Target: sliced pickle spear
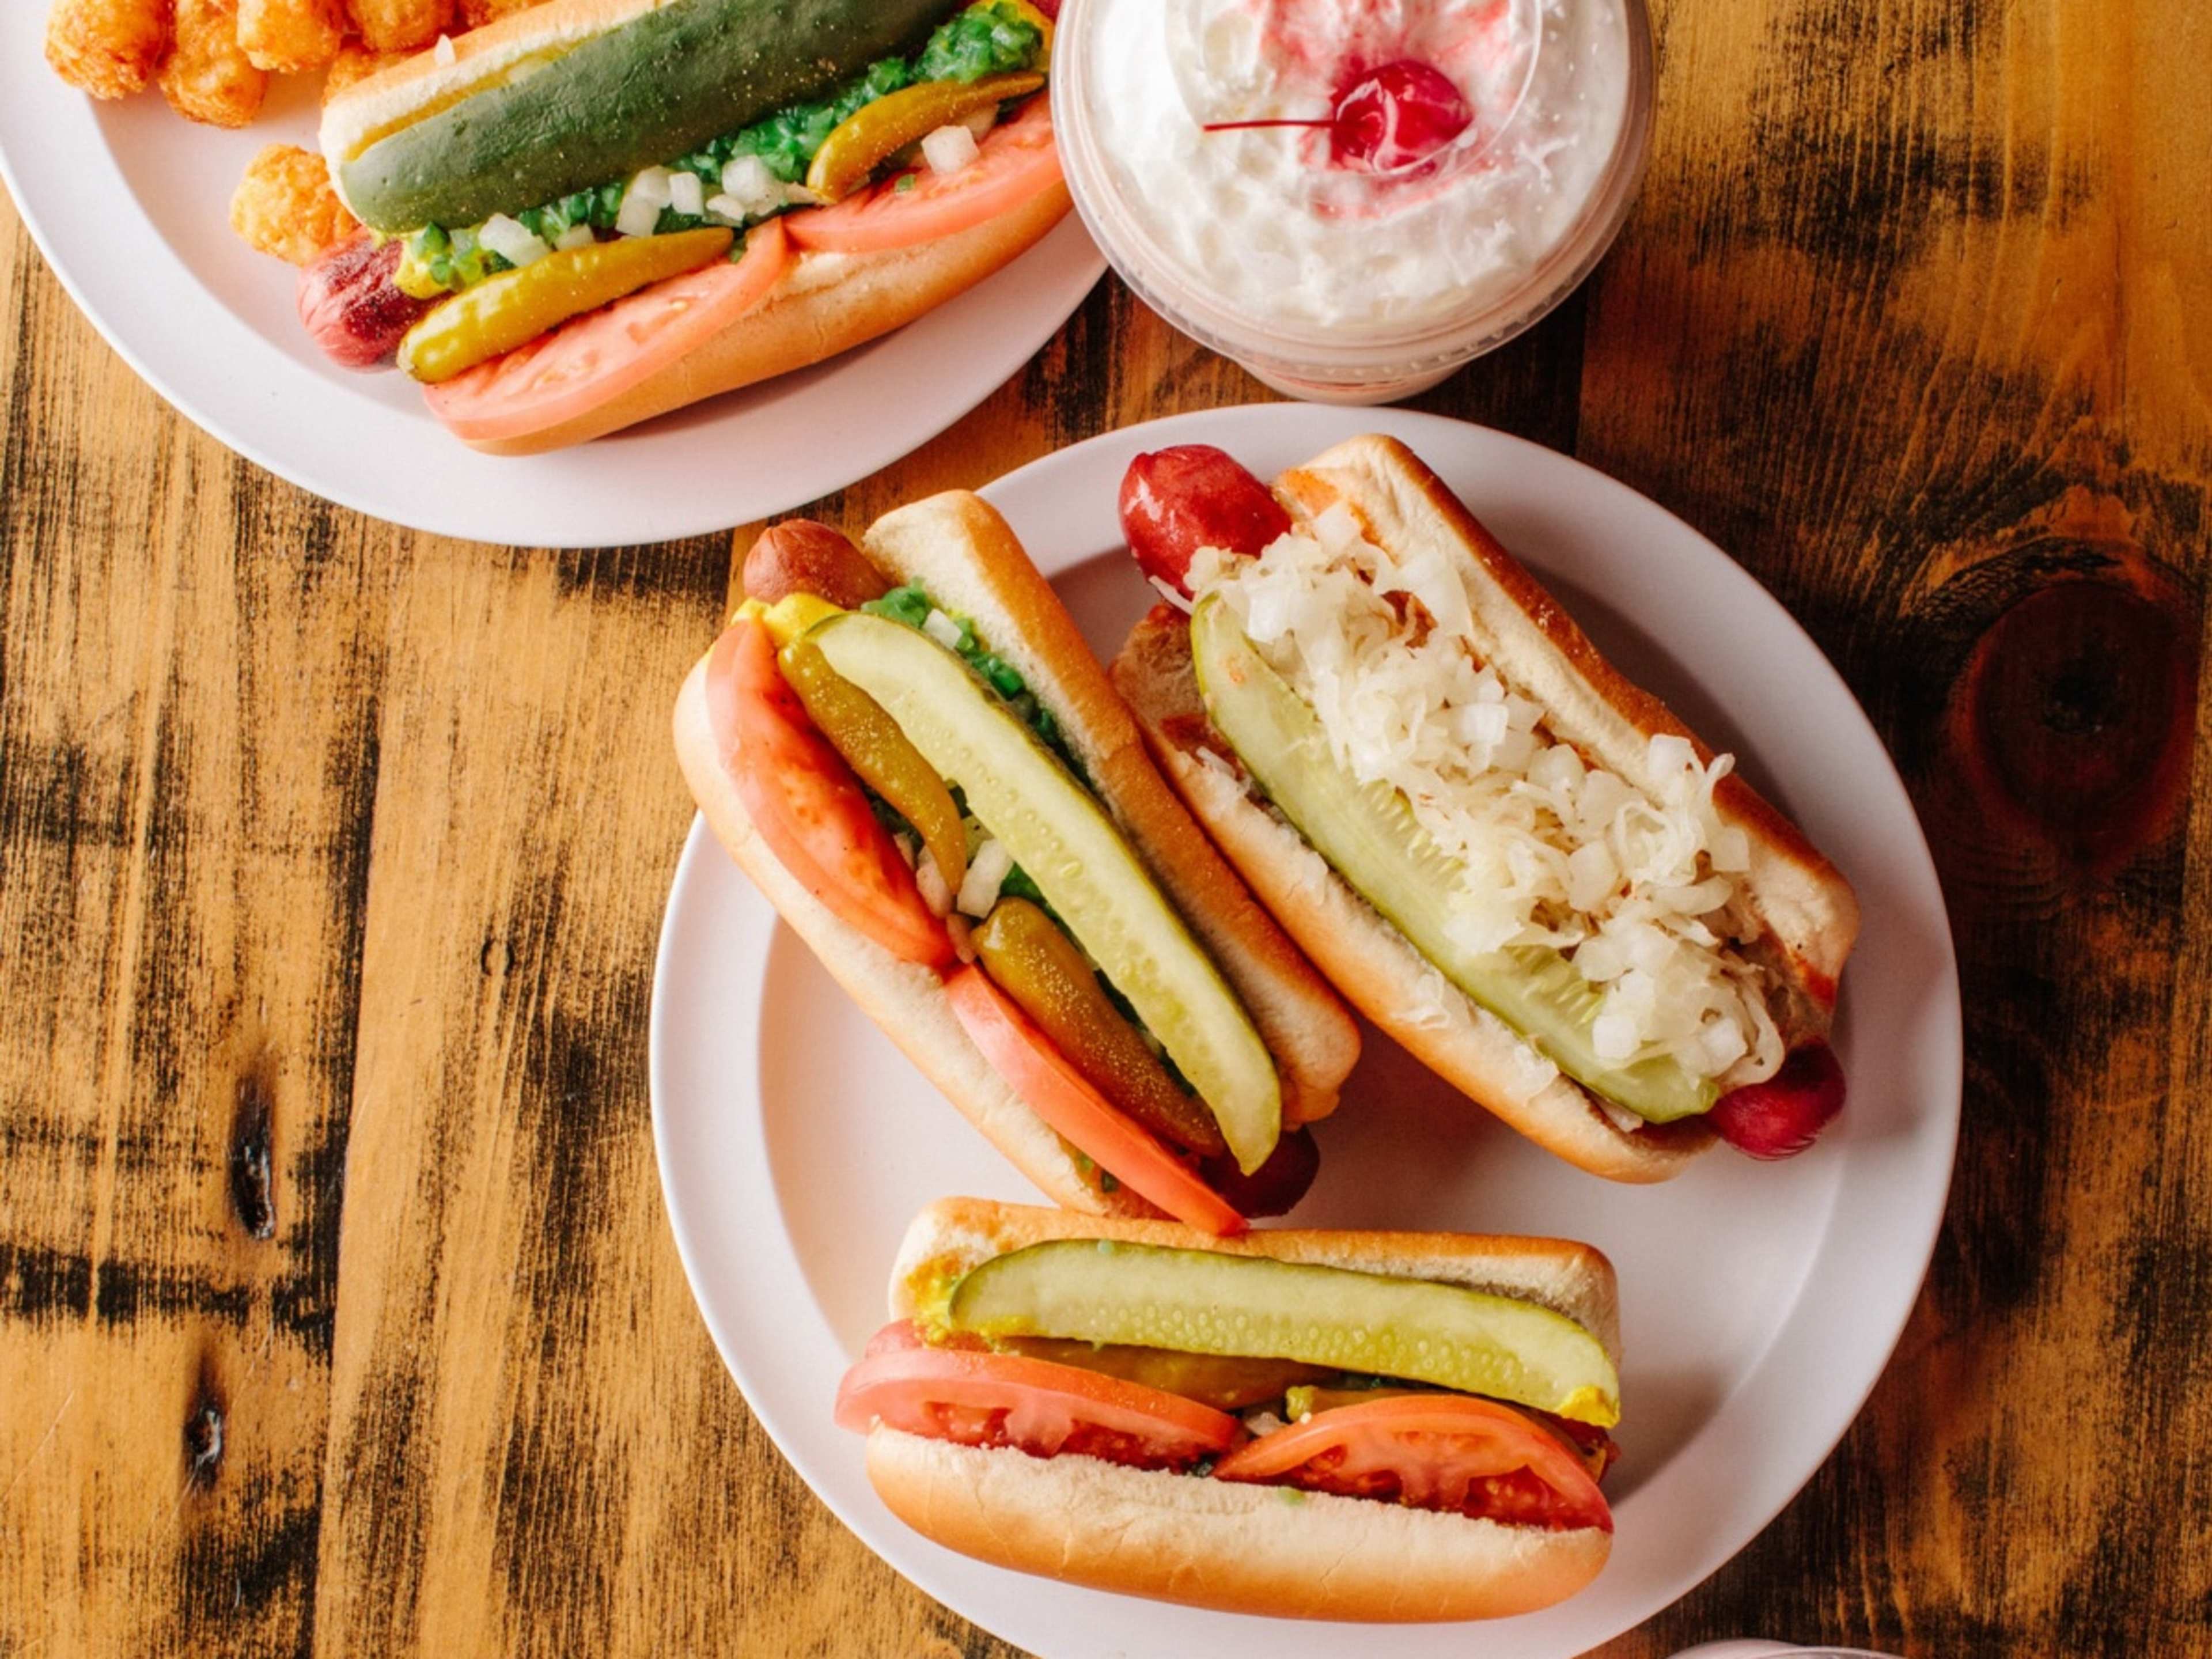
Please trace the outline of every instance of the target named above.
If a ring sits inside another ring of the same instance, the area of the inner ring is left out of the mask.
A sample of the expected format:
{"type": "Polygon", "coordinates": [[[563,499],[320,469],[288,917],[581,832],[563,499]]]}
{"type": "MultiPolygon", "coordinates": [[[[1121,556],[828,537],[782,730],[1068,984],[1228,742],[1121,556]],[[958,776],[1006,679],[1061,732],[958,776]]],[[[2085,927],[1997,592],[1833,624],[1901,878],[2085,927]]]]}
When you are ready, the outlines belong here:
{"type": "Polygon", "coordinates": [[[1011,1337],[998,1345],[1002,1351],[1052,1361],[1137,1382],[1188,1398],[1224,1411],[1236,1411],[1282,1399],[1287,1390],[1337,1375],[1333,1369],[1291,1360],[1195,1354],[1127,1345],[1096,1345],[1085,1341],[1036,1337],[1011,1337]]]}
{"type": "Polygon", "coordinates": [[[1706,1112],[1717,1097],[1717,1085],[1663,1057],[1622,1066],[1599,1057],[1592,1036],[1602,996],[1557,950],[1536,946],[1475,954],[1455,943],[1448,931],[1445,897],[1466,879],[1464,869],[1422,832],[1401,795],[1380,780],[1364,786],[1337,761],[1313,710],[1257,652],[1217,598],[1208,598],[1194,611],[1190,635],[1199,684],[1210,718],[1261,788],[1328,863],[1457,988],[1528,1038],[1565,1073],[1605,1099],[1651,1122],[1662,1123],[1706,1112]]]}
{"type": "Polygon", "coordinates": [[[784,647],[777,657],[780,669],[814,724],[861,780],[910,823],[923,840],[948,888],[957,891],[967,867],[966,833],[960,811],[944,781],[906,738],[895,721],[867,695],[835,672],[810,638],[800,636],[784,647]]]}
{"type": "Polygon", "coordinates": [[[1420,1382],[1522,1404],[1609,1429],[1620,1417],[1616,1369],[1596,1337],[1571,1319],[1532,1303],[1455,1285],[1265,1258],[1097,1240],[1060,1240],[1030,1246],[981,1263],[951,1286],[942,1321],[994,1341],[1036,1335],[1216,1355],[1291,1359],[1336,1370],[1420,1382]]]}
{"type": "Polygon", "coordinates": [[[875,699],[943,779],[963,790],[970,811],[1025,871],[1106,979],[1124,996],[1211,1111],[1240,1168],[1250,1172],[1265,1161],[1280,1135],[1280,1091],[1272,1058],[1233,993],[1098,803],[956,655],[913,628],[866,613],[846,613],[823,623],[810,635],[834,670],[875,699]]]}
{"type": "Polygon", "coordinates": [[[1031,1018],[1075,1067],[1114,1105],[1152,1133],[1188,1151],[1212,1158],[1227,1150],[1218,1125],[1201,1103],[1181,1090],[1138,1031],[1113,1005],[1079,951],[1042,909],[1024,899],[1004,898],[971,936],[986,972],[1031,1018]]]}

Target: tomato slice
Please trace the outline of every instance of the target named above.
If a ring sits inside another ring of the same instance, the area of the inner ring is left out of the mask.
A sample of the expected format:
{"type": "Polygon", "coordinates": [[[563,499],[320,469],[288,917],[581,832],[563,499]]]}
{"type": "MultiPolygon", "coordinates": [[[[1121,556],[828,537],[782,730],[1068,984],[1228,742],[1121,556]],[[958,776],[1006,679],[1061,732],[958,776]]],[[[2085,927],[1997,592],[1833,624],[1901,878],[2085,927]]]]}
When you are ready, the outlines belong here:
{"type": "Polygon", "coordinates": [[[886,1328],[841,1382],[834,1416],[841,1427],[864,1433],[878,1424],[906,1432],[970,1446],[1012,1447],[1031,1455],[1079,1455],[1147,1469],[1180,1468],[1227,1449],[1240,1431],[1236,1418],[1160,1389],[1053,1362],[1020,1356],[921,1346],[910,1324],[886,1328]]]}
{"type": "Polygon", "coordinates": [[[800,210],[783,219],[793,243],[804,249],[857,253],[888,251],[940,239],[974,228],[1022,204],[1062,179],[1048,96],[1041,93],[982,139],[976,159],[954,173],[940,174],[921,167],[884,180],[830,207],[800,210]]]}
{"type": "Polygon", "coordinates": [[[902,960],[940,968],[955,955],[946,927],[923,902],[913,875],[844,763],[815,730],[776,665],[775,641],[764,625],[747,617],[727,629],[710,654],[707,680],[708,713],[715,742],[751,823],[784,868],[840,919],[902,960]]]}
{"type": "Polygon", "coordinates": [[[748,232],[744,253],[735,263],[719,259],[700,270],[652,285],[608,307],[580,317],[530,343],[436,386],[425,388],[433,413],[465,441],[498,441],[523,437],[590,414],[699,347],[768,297],[793,257],[781,221],[775,219],[748,232]]]}
{"type": "Polygon", "coordinates": [[[1553,1529],[1613,1528],[1610,1509],[1592,1478],[1574,1455],[1540,1426],[1504,1407],[1465,1395],[1414,1394],[1317,1412],[1303,1422],[1260,1437],[1223,1457],[1213,1474],[1221,1480],[1283,1485],[1553,1529]]]}
{"type": "Polygon", "coordinates": [[[970,966],[957,971],[945,986],[956,1017],[992,1066],[1040,1119],[1101,1168],[1176,1219],[1218,1237],[1244,1231],[1248,1222],[1158,1140],[1115,1109],[981,969],[970,966]]]}

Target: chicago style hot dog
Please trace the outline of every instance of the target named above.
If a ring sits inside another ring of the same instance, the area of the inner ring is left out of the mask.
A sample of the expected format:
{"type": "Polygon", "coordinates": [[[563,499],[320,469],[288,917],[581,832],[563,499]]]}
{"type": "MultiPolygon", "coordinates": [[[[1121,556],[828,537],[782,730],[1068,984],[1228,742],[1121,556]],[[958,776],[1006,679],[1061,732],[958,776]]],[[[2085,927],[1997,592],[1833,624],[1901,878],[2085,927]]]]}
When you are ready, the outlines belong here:
{"type": "Polygon", "coordinates": [[[367,231],[301,273],[302,320],[336,361],[357,368],[396,356],[457,436],[494,453],[530,453],[590,439],[682,405],[821,360],[901,325],[986,276],[1040,239],[1067,210],[1044,88],[1053,26],[1028,0],[804,0],[770,8],[747,0],[559,0],[512,15],[349,86],[327,105],[321,142],[337,192],[367,231]]]}
{"type": "Polygon", "coordinates": [[[676,741],[687,780],[721,842],[844,987],[985,1135],[1057,1202],[1105,1212],[1171,1214],[1218,1233],[1289,1207],[1312,1179],[1316,1153],[1300,1125],[1330,1110],[1358,1046],[1350,1017],[1189,820],[1063,608],[999,515],[978,497],[954,491],[887,514],[857,547],[830,526],[798,520],[767,532],[744,562],[745,606],[684,685],[676,712],[676,741]]]}
{"type": "Polygon", "coordinates": [[[1122,486],[1123,528],[1139,565],[1169,598],[1137,627],[1112,672],[1167,774],[1259,896],[1352,1003],[1445,1079],[1530,1138],[1592,1172],[1626,1182],[1666,1179],[1718,1135],[1755,1157],[1799,1152],[1843,1103],[1844,1078],[1826,1038],[1858,914],[1850,885],[1797,830],[1653,697],[1620,677],[1544,590],[1402,444],[1366,436],[1340,445],[1267,487],[1220,451],[1192,447],[1139,457],[1122,486]]]}
{"type": "Polygon", "coordinates": [[[949,1199],[927,1208],[909,1228],[890,1289],[892,1320],[842,1381],[835,1410],[841,1425],[867,1435],[867,1473],[888,1507],[933,1541],[994,1564],[1124,1593],[1273,1616],[1407,1621],[1501,1617],[1549,1606],[1583,1588],[1607,1559],[1614,1522],[1598,1484],[1616,1454],[1608,1431],[1620,1419],[1616,1291],[1612,1266],[1594,1249],[1559,1241],[1439,1234],[1267,1231],[1221,1241],[1179,1227],[949,1199]]]}

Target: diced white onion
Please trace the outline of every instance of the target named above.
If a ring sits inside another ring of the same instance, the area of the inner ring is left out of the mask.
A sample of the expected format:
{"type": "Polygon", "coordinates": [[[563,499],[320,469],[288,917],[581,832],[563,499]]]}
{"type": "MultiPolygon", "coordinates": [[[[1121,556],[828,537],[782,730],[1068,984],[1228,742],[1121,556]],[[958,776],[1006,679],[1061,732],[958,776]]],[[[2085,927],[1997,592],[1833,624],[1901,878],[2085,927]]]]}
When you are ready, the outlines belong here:
{"type": "Polygon", "coordinates": [[[1244,1428],[1256,1437],[1279,1431],[1287,1426],[1281,1417],[1270,1410],[1259,1410],[1247,1413],[1243,1419],[1244,1428]]]}
{"type": "Polygon", "coordinates": [[[998,900],[1001,885],[1013,866],[1013,858],[1004,844],[997,840],[986,840],[971,857],[955,902],[957,910],[979,919],[988,915],[998,900]]]}
{"type": "Polygon", "coordinates": [[[680,170],[672,173],[670,179],[670,204],[676,211],[687,216],[696,217],[703,216],[705,203],[704,185],[700,178],[690,171],[680,170]]]}
{"type": "Polygon", "coordinates": [[[645,169],[635,177],[627,189],[617,213],[616,229],[624,236],[641,237],[654,234],[661,212],[672,204],[672,176],[667,167],[655,167],[645,169]]]}
{"type": "Polygon", "coordinates": [[[932,639],[948,649],[957,649],[962,638],[962,629],[957,623],[942,611],[933,607],[925,619],[923,631],[932,639]]]}
{"type": "Polygon", "coordinates": [[[477,232],[480,245],[518,268],[526,267],[548,256],[552,251],[549,244],[515,219],[501,213],[486,221],[477,232]]]}
{"type": "Polygon", "coordinates": [[[571,252],[593,245],[597,240],[592,227],[586,222],[570,227],[557,238],[552,245],[556,251],[571,252]]]}
{"type": "Polygon", "coordinates": [[[704,204],[704,216],[733,228],[744,225],[751,216],[744,204],[726,192],[717,194],[707,199],[704,204]]]}
{"type": "Polygon", "coordinates": [[[998,109],[996,106],[989,106],[974,112],[962,118],[961,123],[979,143],[987,137],[997,123],[998,109]]]}
{"type": "Polygon", "coordinates": [[[919,863],[919,843],[915,836],[903,832],[893,836],[894,844],[908,868],[915,869],[919,863]]]}
{"type": "Polygon", "coordinates": [[[978,957],[972,941],[970,925],[966,918],[956,913],[945,915],[944,920],[957,959],[965,964],[975,962],[978,957]]]}
{"type": "Polygon", "coordinates": [[[751,155],[742,155],[732,158],[723,168],[720,179],[722,193],[741,205],[744,217],[757,217],[769,214],[785,204],[785,186],[761,157],[751,155]]]}
{"type": "Polygon", "coordinates": [[[927,907],[935,915],[942,917],[950,914],[953,908],[953,894],[950,884],[930,853],[925,849],[915,868],[917,888],[927,907]]]}
{"type": "Polygon", "coordinates": [[[1636,1133],[1644,1127],[1644,1120],[1601,1098],[1592,1097],[1594,1102],[1608,1121],[1625,1133],[1636,1133]]]}
{"type": "Polygon", "coordinates": [[[933,130],[921,141],[924,158],[933,173],[941,175],[957,173],[975,161],[980,152],[975,135],[963,125],[950,125],[933,130]]]}
{"type": "Polygon", "coordinates": [[[451,66],[457,62],[458,54],[456,44],[450,36],[441,33],[434,44],[433,53],[435,62],[441,66],[451,66]]]}

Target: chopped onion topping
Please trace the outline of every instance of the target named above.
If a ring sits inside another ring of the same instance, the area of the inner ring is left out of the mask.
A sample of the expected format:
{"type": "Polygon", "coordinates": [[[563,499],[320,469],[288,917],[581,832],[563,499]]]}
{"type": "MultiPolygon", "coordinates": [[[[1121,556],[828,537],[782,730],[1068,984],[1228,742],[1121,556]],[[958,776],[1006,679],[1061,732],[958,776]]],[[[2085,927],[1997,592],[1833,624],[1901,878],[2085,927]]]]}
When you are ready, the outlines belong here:
{"type": "Polygon", "coordinates": [[[441,33],[434,44],[433,53],[435,62],[441,66],[453,66],[457,61],[458,53],[456,44],[450,36],[441,33]]]}
{"type": "Polygon", "coordinates": [[[1002,842],[987,839],[972,855],[957,896],[957,909],[979,920],[988,915],[997,902],[1002,884],[1013,866],[1013,856],[1002,842]]]}
{"type": "Polygon", "coordinates": [[[556,238],[552,246],[558,252],[570,252],[594,245],[596,239],[592,227],[588,223],[580,223],[571,227],[556,238]]]}
{"type": "Polygon", "coordinates": [[[1287,1426],[1283,1419],[1273,1411],[1261,1409],[1245,1413],[1242,1420],[1246,1430],[1256,1437],[1279,1431],[1287,1426]]]}
{"type": "Polygon", "coordinates": [[[975,135],[962,125],[949,125],[933,131],[921,140],[922,155],[933,173],[942,175],[957,173],[976,160],[980,151],[975,135]]]}
{"type": "Polygon", "coordinates": [[[921,854],[915,868],[917,888],[927,907],[937,916],[948,916],[953,909],[953,894],[951,886],[931,854],[926,848],[921,854]]]}
{"type": "Polygon", "coordinates": [[[481,245],[517,268],[526,267],[546,257],[553,251],[548,244],[518,221],[503,214],[496,214],[484,222],[477,233],[481,245]]]}
{"type": "Polygon", "coordinates": [[[949,650],[957,650],[963,633],[958,624],[941,610],[933,607],[928,612],[924,623],[923,630],[929,637],[949,650]]]}
{"type": "Polygon", "coordinates": [[[1733,757],[1701,764],[1688,738],[1664,732],[1648,739],[1645,787],[1592,762],[1551,731],[1547,712],[1469,648],[1472,606],[1462,577],[1441,547],[1400,558],[1370,541],[1340,503],[1249,557],[1201,550],[1187,575],[1194,593],[1218,596],[1266,659],[1316,710],[1336,759],[1363,782],[1386,781],[1407,801],[1422,830],[1464,873],[1441,901],[1451,938],[1475,954],[1526,945],[1559,950],[1602,994],[1590,1037],[1601,1058],[1624,1066],[1662,1057],[1729,1087],[1765,1079],[1780,1066],[1783,1043],[1769,1005],[1770,975],[1736,949],[1759,931],[1739,880],[1750,864],[1750,840],[1741,827],[1723,822],[1712,798],[1733,757]]]}
{"type": "Polygon", "coordinates": [[[671,204],[672,192],[671,172],[664,167],[651,167],[637,174],[627,189],[617,213],[616,229],[623,235],[631,237],[648,236],[655,233],[661,212],[671,204]]]}
{"type": "Polygon", "coordinates": [[[673,171],[670,176],[671,204],[678,213],[694,217],[703,216],[705,198],[703,183],[697,175],[689,171],[673,171]]]}

